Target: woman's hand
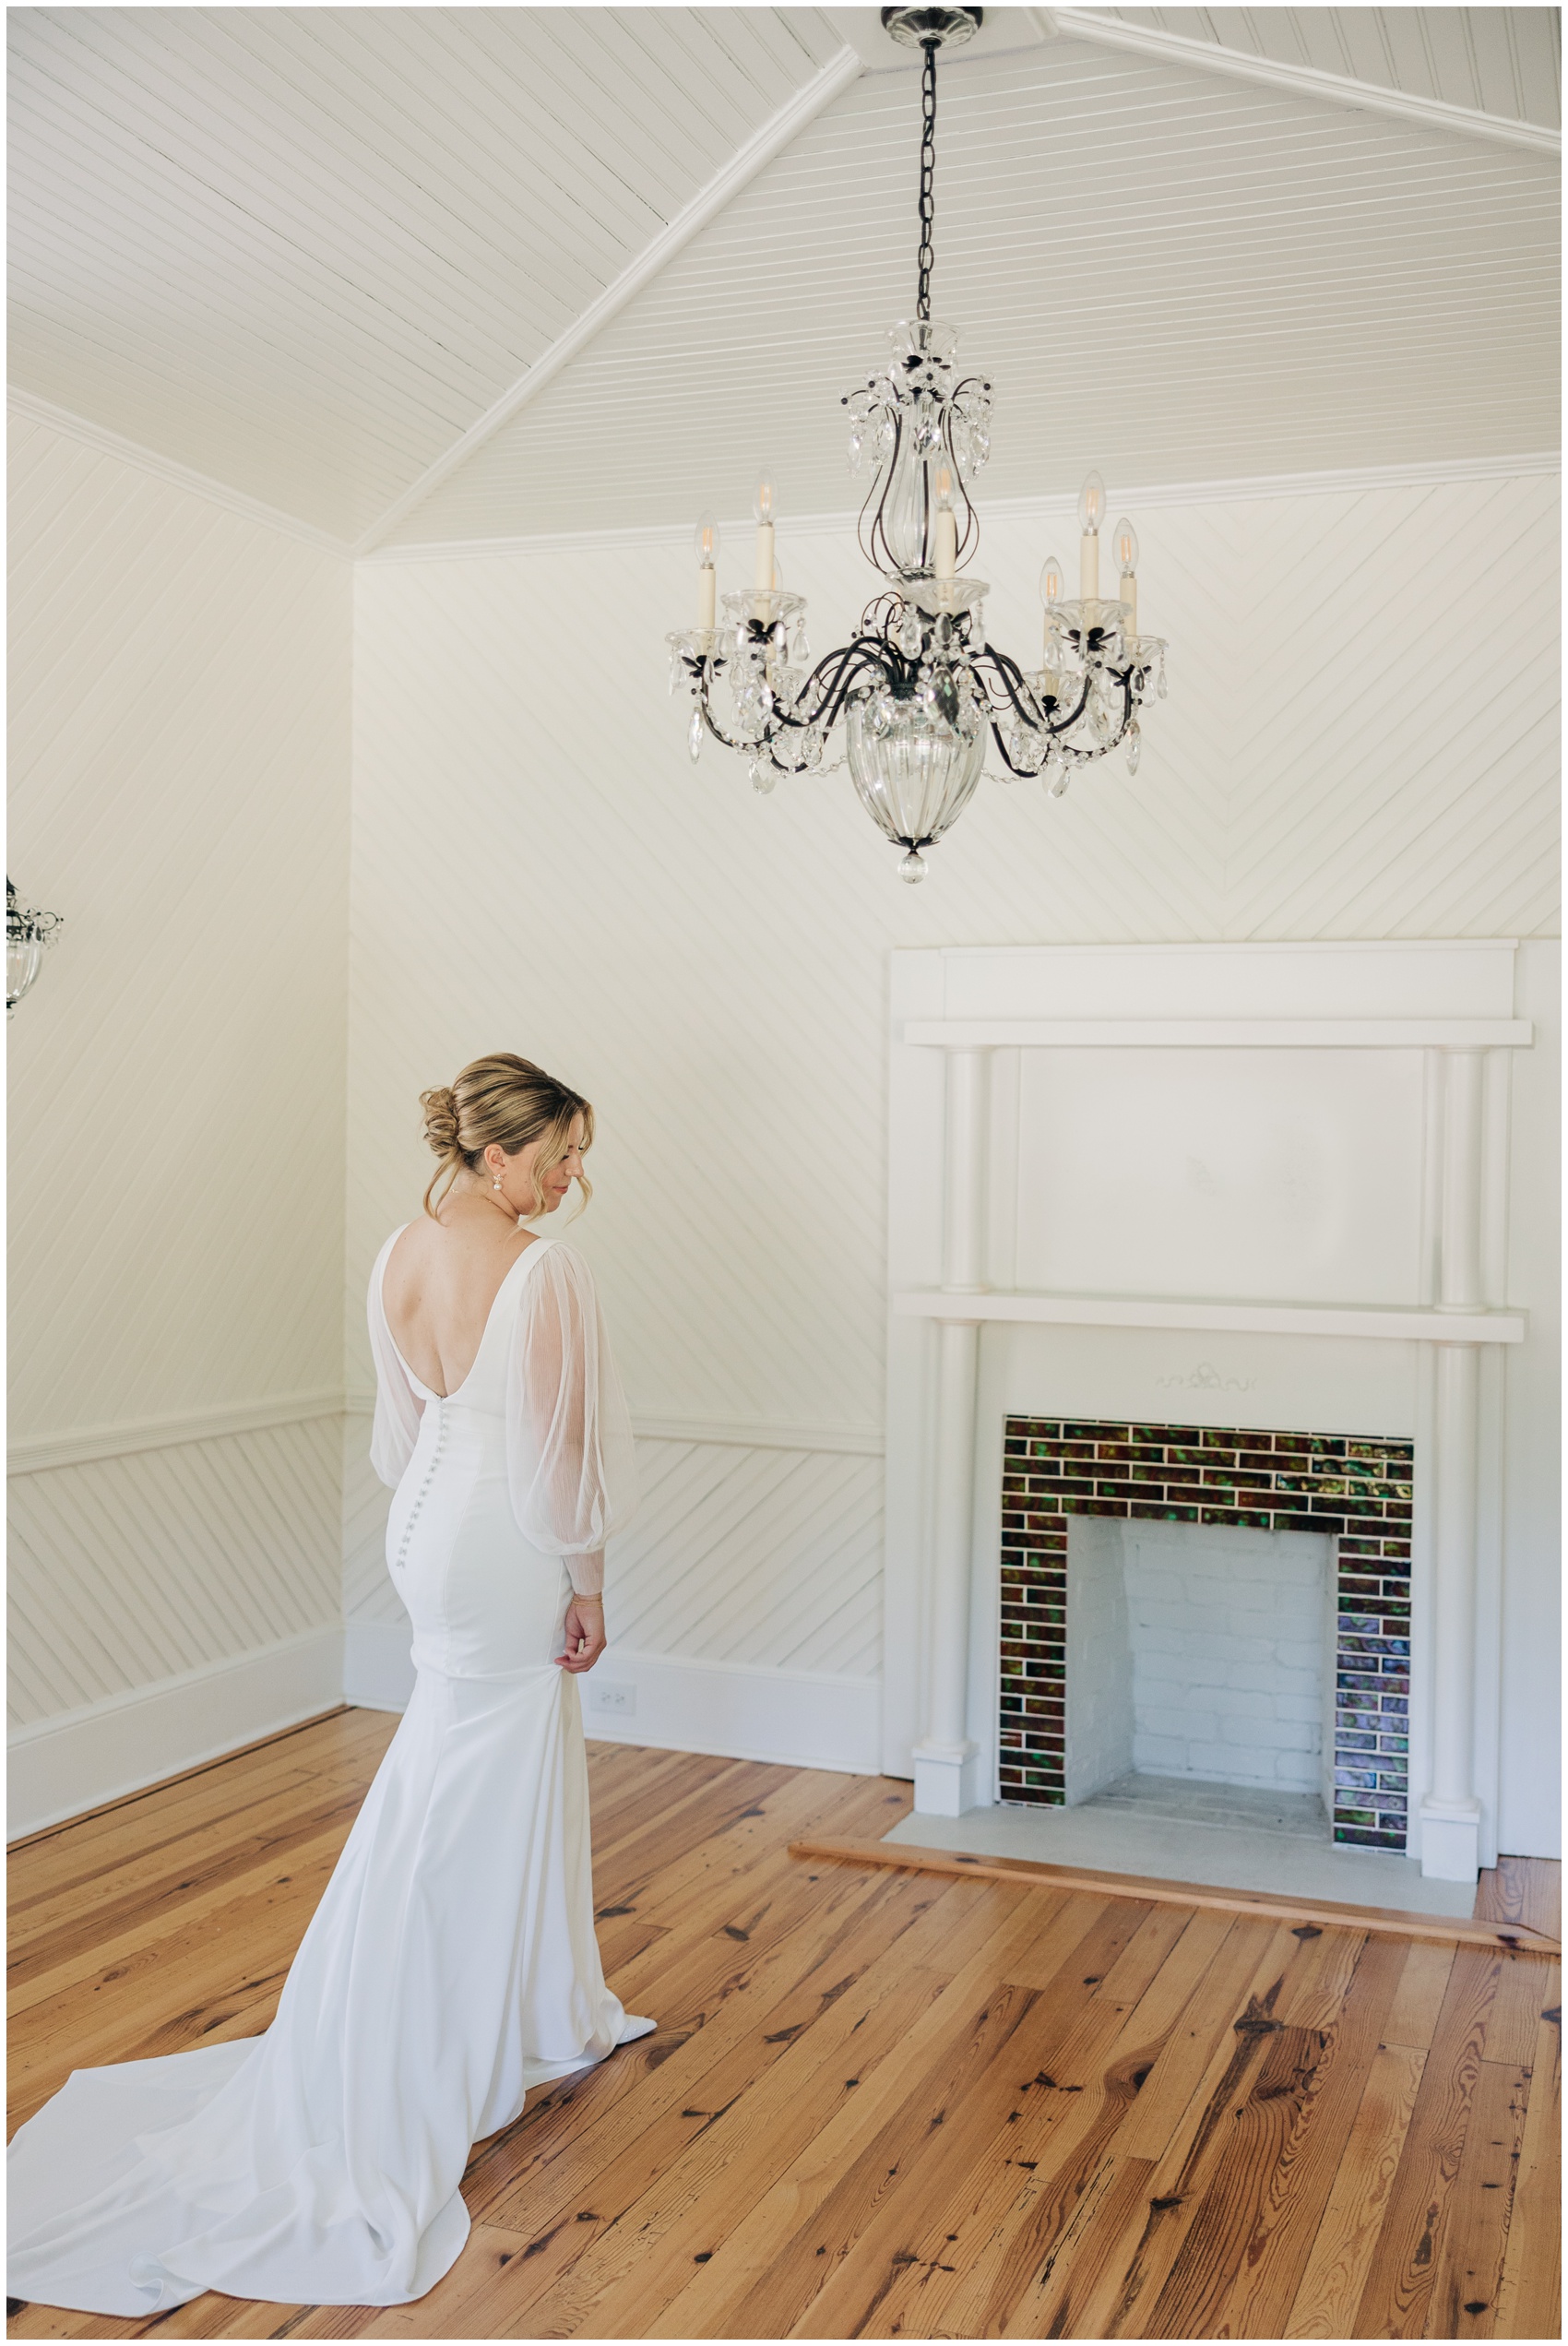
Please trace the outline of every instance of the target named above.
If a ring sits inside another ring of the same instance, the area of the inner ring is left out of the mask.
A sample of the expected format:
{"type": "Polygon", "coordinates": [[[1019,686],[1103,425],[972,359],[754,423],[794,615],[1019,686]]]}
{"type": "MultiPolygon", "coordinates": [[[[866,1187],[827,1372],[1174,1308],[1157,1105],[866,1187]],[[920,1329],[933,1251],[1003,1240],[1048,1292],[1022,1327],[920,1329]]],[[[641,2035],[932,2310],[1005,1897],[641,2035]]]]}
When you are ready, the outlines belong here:
{"type": "Polygon", "coordinates": [[[575,1674],[590,1670],[605,1649],[606,1644],[602,1597],[573,1594],[565,1617],[565,1652],[558,1658],[559,1666],[575,1674]]]}

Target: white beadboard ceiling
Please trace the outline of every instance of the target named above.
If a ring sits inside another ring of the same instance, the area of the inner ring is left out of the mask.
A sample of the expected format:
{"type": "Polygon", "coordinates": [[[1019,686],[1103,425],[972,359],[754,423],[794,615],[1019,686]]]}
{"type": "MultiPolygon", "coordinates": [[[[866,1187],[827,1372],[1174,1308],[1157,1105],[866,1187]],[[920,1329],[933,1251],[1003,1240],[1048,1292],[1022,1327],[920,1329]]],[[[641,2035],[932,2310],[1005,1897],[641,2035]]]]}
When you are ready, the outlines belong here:
{"type": "MultiPolygon", "coordinates": [[[[799,8],[84,8],[11,10],[11,380],[22,391],[361,548],[681,520],[707,503],[743,510],[759,455],[777,464],[788,511],[850,506],[837,402],[910,298],[917,89],[911,65],[861,71],[880,55],[873,11],[799,8]]],[[[1518,454],[1557,444],[1558,13],[1552,10],[997,10],[975,51],[943,65],[936,304],[999,388],[992,496],[1067,488],[1090,460],[1127,483],[1518,454]]]]}
{"type": "MultiPolygon", "coordinates": [[[[1227,52],[1238,60],[1252,59],[1342,79],[1511,123],[1555,130],[1562,128],[1560,14],[1556,8],[1299,8],[1268,6],[1250,8],[1125,8],[1095,12],[1129,30],[1227,52]]],[[[1059,22],[1082,21],[1087,11],[1056,11],[1059,22]]]]}
{"type": "Polygon", "coordinates": [[[350,540],[363,530],[494,401],[843,45],[815,9],[63,7],[10,11],[11,378],[29,391],[350,540]]]}

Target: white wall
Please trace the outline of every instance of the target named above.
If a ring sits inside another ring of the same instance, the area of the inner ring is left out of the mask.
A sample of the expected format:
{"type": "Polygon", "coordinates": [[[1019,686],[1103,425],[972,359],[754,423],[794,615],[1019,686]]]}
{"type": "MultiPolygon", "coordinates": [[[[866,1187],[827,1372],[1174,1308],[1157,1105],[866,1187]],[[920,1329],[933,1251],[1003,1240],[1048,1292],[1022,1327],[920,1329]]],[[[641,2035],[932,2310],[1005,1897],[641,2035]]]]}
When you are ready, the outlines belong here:
{"type": "Polygon", "coordinates": [[[12,431],[11,871],[25,897],[66,917],[36,987],[11,1020],[11,1829],[24,1829],[339,1698],[340,1433],[350,570],[339,557],[83,441],[24,422],[12,431]]]}
{"type": "MultiPolygon", "coordinates": [[[[1556,933],[1556,479],[1525,476],[1136,502],[1145,625],[1173,638],[1171,697],[1152,712],[1135,782],[1115,762],[1049,805],[1036,785],[984,786],[919,890],[905,889],[842,773],[752,796],[742,766],[709,744],[693,769],[656,625],[688,621],[694,586],[684,542],[651,538],[360,565],[357,592],[347,1322],[350,1386],[363,1386],[362,1281],[386,1231],[416,1210],[429,1163],[418,1141],[417,1092],[484,1049],[518,1047],[590,1093],[600,1113],[596,1199],[580,1238],[598,1268],[646,1447],[652,1499],[613,1561],[611,1623],[631,1672],[685,1662],[839,1690],[829,1757],[859,1751],[876,1701],[880,1548],[875,1497],[884,1352],[885,957],[893,946],[1068,941],[1545,935],[1556,933]]],[[[1039,560],[1072,527],[1063,512],[987,527],[992,637],[1033,657],[1039,560]]],[[[842,637],[872,585],[849,530],[779,529],[789,584],[809,594],[816,649],[842,637]]],[[[351,1501],[349,1629],[397,1643],[376,1558],[379,1502],[364,1486],[351,1501]]]]}

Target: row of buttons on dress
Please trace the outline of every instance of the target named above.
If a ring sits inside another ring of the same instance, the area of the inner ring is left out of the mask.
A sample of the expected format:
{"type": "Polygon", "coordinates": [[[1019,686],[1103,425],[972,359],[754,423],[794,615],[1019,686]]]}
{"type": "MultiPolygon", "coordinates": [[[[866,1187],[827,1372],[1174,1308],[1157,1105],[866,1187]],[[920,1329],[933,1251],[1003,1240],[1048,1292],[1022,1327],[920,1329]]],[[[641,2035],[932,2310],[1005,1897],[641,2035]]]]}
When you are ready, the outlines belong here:
{"type": "Polygon", "coordinates": [[[431,1404],[437,1411],[435,1440],[425,1474],[407,1518],[397,1558],[397,1565],[399,1569],[405,1565],[411,1538],[420,1512],[431,1488],[444,1452],[447,1429],[443,1397],[434,1397],[431,1404]]]}

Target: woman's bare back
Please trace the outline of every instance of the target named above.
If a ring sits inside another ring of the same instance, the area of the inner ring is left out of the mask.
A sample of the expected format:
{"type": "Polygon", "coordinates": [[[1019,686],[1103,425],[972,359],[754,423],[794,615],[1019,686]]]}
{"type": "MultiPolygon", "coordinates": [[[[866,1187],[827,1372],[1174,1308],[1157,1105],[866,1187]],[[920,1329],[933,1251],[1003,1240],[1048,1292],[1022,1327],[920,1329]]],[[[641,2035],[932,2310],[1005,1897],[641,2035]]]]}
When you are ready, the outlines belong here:
{"type": "Polygon", "coordinates": [[[383,1283],[383,1305],[393,1340],[414,1375],[434,1392],[449,1397],[465,1382],[475,1363],[493,1303],[509,1270],[536,1238],[481,1200],[451,1198],[443,1206],[439,1220],[424,1214],[400,1233],[387,1260],[383,1283]]]}

